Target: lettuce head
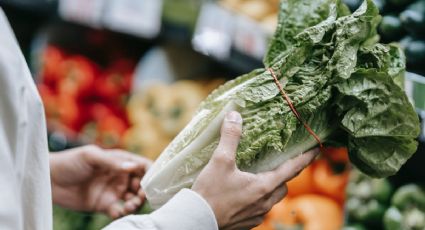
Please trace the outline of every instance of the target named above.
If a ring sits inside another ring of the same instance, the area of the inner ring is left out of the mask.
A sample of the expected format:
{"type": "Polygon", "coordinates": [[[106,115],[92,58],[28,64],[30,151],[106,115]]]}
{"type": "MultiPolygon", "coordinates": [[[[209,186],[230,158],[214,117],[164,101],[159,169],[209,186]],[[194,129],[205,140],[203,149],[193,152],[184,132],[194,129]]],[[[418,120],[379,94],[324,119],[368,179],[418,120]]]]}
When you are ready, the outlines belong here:
{"type": "Polygon", "coordinates": [[[272,69],[300,114],[322,141],[342,144],[348,146],[350,161],[363,172],[374,177],[384,177],[395,174],[411,155],[416,151],[417,145],[415,139],[419,134],[419,124],[418,117],[403,90],[403,80],[405,69],[405,56],[397,44],[380,44],[376,29],[381,17],[376,6],[369,0],[364,1],[357,11],[352,13],[338,0],[284,0],[280,6],[279,23],[264,59],[264,68],[255,70],[226,83],[209,95],[202,103],[191,121],[162,153],[142,181],[142,186],[152,206],[159,207],[181,189],[191,186],[199,173],[208,162],[218,143],[220,126],[226,113],[232,110],[240,112],[243,118],[242,137],[236,155],[237,166],[242,170],[255,173],[273,169],[286,161],[316,146],[317,142],[292,113],[287,103],[281,96],[268,68],[272,69]]]}

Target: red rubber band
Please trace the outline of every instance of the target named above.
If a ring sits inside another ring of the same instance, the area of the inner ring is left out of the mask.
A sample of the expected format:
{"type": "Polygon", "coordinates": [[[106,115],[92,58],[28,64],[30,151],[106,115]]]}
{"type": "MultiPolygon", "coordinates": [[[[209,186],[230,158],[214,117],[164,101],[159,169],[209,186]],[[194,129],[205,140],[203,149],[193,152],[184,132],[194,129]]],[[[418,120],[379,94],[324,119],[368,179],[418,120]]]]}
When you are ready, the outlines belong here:
{"type": "Polygon", "coordinates": [[[319,144],[320,148],[322,151],[323,153],[323,145],[319,137],[310,127],[302,118],[296,109],[293,105],[292,102],[289,97],[285,92],[282,87],[274,72],[271,68],[268,68],[268,69],[272,76],[274,80],[274,81],[278,88],[285,101],[286,101],[292,112],[298,120],[298,121],[302,123],[305,128],[313,137],[317,142],[319,144]]]}

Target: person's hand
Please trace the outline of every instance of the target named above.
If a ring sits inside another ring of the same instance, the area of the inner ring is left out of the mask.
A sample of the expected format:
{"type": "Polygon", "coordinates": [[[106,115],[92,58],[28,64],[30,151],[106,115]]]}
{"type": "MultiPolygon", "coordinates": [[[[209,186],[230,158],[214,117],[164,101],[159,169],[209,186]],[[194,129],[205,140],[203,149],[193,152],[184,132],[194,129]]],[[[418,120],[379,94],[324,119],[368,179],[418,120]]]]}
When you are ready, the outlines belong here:
{"type": "Polygon", "coordinates": [[[120,150],[105,150],[95,146],[85,146],[58,153],[50,154],[51,179],[53,198],[53,202],[61,206],[75,210],[86,211],[102,212],[108,215],[112,218],[116,218],[136,211],[142,204],[145,198],[144,194],[140,188],[140,181],[146,171],[152,162],[145,158],[120,150]]]}
{"type": "Polygon", "coordinates": [[[226,116],[221,129],[221,135],[219,144],[210,161],[202,171],[194,183],[192,189],[203,197],[211,206],[215,214],[220,229],[249,229],[258,225],[263,221],[265,215],[272,207],[276,203],[283,199],[287,192],[287,188],[285,183],[294,177],[308,165],[309,165],[318,153],[318,149],[314,149],[288,161],[276,169],[272,171],[254,174],[238,170],[235,161],[235,156],[241,135],[242,125],[242,119],[239,113],[235,112],[231,112],[226,116]]]}

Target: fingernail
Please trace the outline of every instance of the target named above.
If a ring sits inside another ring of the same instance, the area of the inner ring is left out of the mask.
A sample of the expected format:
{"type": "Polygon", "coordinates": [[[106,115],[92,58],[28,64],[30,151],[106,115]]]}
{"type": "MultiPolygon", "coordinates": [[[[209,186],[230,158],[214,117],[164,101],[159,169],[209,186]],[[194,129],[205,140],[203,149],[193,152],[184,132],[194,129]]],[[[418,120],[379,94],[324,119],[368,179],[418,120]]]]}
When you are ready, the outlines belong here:
{"type": "Polygon", "coordinates": [[[130,169],[135,167],[136,165],[136,163],[128,161],[127,162],[123,162],[121,165],[121,168],[124,169],[130,169]]]}
{"type": "Polygon", "coordinates": [[[242,119],[241,115],[237,112],[236,111],[232,111],[228,113],[227,112],[226,119],[225,117],[226,121],[227,121],[235,123],[240,124],[242,123],[242,119]]]}

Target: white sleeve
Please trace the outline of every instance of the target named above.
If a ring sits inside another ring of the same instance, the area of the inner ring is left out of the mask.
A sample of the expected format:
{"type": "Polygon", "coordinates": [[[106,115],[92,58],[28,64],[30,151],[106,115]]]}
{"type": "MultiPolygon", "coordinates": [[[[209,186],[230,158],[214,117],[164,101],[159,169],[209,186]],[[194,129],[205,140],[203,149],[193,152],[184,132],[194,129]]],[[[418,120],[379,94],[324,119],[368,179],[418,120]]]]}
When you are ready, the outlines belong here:
{"type": "Polygon", "coordinates": [[[17,169],[23,159],[21,154],[17,154],[17,150],[19,142],[18,138],[20,106],[25,107],[25,105],[21,105],[21,97],[19,88],[20,76],[16,75],[20,69],[19,51],[16,47],[12,33],[8,23],[1,8],[0,9],[0,101],[0,179],[1,183],[0,196],[0,228],[5,230],[12,229],[23,230],[23,223],[22,219],[20,189],[19,177],[21,176],[17,169]]]}
{"type": "Polygon", "coordinates": [[[116,230],[120,229],[133,230],[173,230],[177,229],[192,230],[217,230],[218,228],[214,213],[208,203],[197,193],[189,189],[183,189],[164,205],[159,209],[148,215],[131,215],[117,220],[107,226],[104,230],[116,230]]]}

